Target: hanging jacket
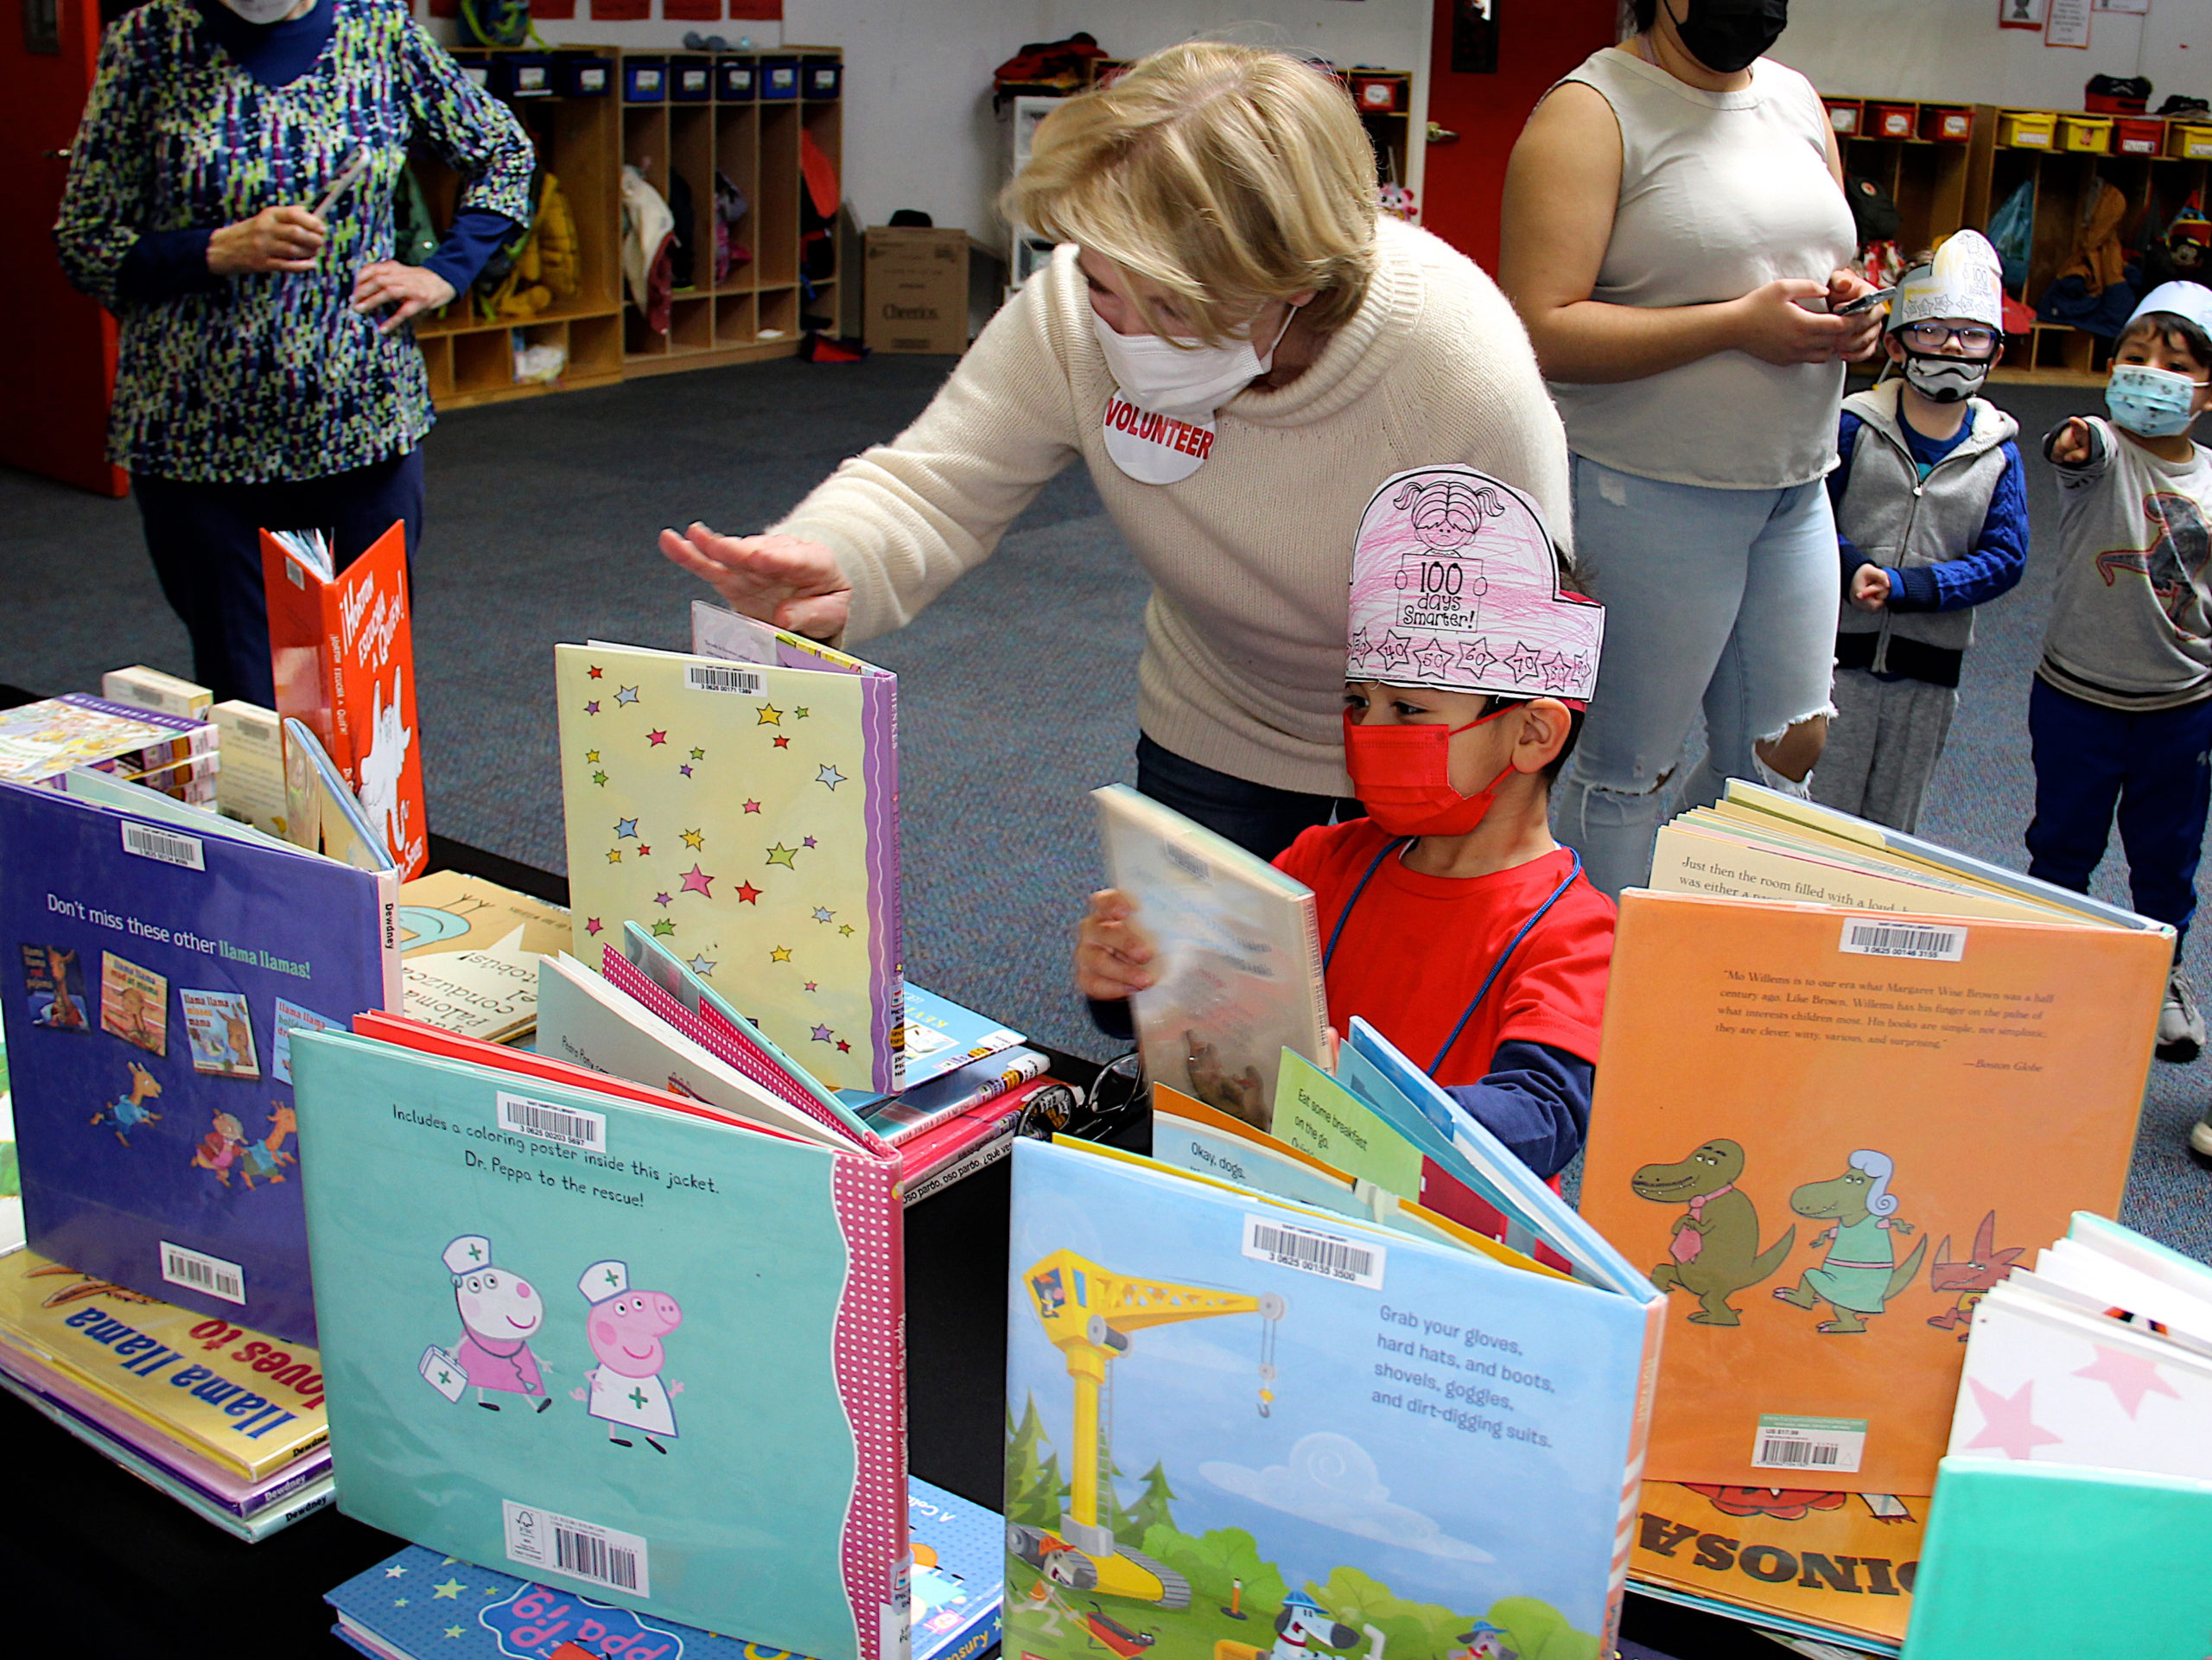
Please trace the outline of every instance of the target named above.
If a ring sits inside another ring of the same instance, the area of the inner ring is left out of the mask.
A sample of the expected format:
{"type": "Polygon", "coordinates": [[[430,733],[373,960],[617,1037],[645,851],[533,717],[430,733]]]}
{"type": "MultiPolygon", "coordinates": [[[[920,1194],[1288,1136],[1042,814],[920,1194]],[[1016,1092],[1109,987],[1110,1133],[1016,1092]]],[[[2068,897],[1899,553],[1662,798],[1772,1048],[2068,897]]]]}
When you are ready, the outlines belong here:
{"type": "Polygon", "coordinates": [[[629,297],[653,332],[665,333],[670,324],[674,219],[665,201],[635,166],[625,164],[622,173],[622,264],[629,297]]]}
{"type": "MultiPolygon", "coordinates": [[[[1849,470],[1835,506],[1838,533],[1855,551],[1846,564],[1868,563],[1894,569],[1911,569],[1954,562],[1974,551],[1989,517],[1992,501],[2018,451],[2005,448],[2019,429],[2013,417],[1979,397],[1969,402],[1969,426],[1962,441],[1922,480],[1897,416],[1903,382],[1892,379],[1852,396],[1841,406],[1861,423],[1846,463],[1849,470]]],[[[1877,635],[1871,666],[1875,673],[1890,672],[1889,647],[1892,638],[1911,640],[1949,652],[1961,652],[1974,641],[1974,608],[1865,612],[1849,604],[1847,591],[1840,612],[1840,635],[1877,635]]]]}

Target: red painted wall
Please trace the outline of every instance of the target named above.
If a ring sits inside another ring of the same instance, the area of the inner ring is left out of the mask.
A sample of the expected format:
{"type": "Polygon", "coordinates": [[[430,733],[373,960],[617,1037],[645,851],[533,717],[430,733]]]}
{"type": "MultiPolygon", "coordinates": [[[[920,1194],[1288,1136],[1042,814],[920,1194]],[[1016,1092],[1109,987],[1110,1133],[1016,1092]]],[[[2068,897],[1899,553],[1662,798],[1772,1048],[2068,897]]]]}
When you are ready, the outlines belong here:
{"type": "Polygon", "coordinates": [[[1427,147],[1421,214],[1423,225],[1494,272],[1498,251],[1500,208],[1506,161],[1529,112],[1548,88],[1597,49],[1616,40],[1619,0],[1491,0],[1498,22],[1498,68],[1496,73],[1454,73],[1450,68],[1453,0],[1434,0],[1428,118],[1459,137],[1427,147]]]}

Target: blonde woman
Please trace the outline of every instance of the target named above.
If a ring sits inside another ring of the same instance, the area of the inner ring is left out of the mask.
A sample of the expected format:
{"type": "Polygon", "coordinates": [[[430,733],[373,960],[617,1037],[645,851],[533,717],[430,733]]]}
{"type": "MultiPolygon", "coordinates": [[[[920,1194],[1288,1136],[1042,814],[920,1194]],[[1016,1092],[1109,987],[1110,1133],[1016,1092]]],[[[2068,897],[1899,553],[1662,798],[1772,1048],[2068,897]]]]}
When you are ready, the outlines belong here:
{"type": "Polygon", "coordinates": [[[1347,788],[1341,745],[1347,580],[1357,521],[1382,480],[1413,466],[1462,461],[1526,491],[1555,527],[1569,524],[1567,445],[1521,323],[1493,283],[1469,261],[1424,232],[1377,216],[1374,156],[1348,96],[1326,73],[1286,53],[1198,42],[1166,50],[1054,112],[1039,130],[1032,163],[1008,190],[1007,211],[1065,245],[988,326],[924,413],[898,438],[848,461],[765,535],[726,537],[700,525],[662,534],[662,550],[744,612],[816,637],[856,642],[900,626],[993,550],[1007,526],[1052,476],[1079,459],[1153,587],[1140,671],[1138,787],[1269,858],[1331,813],[1347,788]]]}

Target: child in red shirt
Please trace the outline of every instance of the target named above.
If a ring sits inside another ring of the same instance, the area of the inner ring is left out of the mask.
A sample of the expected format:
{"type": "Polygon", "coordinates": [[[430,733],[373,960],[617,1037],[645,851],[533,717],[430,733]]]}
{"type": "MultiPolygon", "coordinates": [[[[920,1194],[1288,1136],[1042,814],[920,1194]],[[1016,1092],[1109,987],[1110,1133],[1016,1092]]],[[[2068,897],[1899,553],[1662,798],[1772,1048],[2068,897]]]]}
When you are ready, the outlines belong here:
{"type": "MultiPolygon", "coordinates": [[[[1553,841],[1547,819],[1551,781],[1573,743],[1596,673],[1603,608],[1558,588],[1556,556],[1532,505],[1510,488],[1462,467],[1404,474],[1387,482],[1363,518],[1355,557],[1344,733],[1352,789],[1369,817],[1307,830],[1274,863],[1315,891],[1331,1021],[1338,1032],[1363,1015],[1543,1178],[1573,1160],[1586,1135],[1616,907],[1582,875],[1578,855],[1553,841]]],[[[1151,951],[1122,893],[1096,894],[1078,935],[1076,978],[1086,996],[1111,1002],[1149,984],[1151,951]]]]}

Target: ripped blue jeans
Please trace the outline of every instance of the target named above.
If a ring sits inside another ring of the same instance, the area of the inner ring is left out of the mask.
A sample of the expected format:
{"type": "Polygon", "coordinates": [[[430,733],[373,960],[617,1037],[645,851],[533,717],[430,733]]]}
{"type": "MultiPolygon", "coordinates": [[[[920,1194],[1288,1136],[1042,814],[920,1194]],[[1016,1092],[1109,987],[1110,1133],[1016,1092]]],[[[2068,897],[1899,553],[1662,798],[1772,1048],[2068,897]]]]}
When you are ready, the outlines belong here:
{"type": "Polygon", "coordinates": [[[1575,455],[1572,472],[1577,557],[1591,591],[1607,608],[1599,683],[1576,750],[1553,800],[1555,835],[1581,852],[1592,882],[1610,895],[1648,881],[1656,830],[1673,813],[1717,801],[1730,775],[1803,794],[1806,786],[1764,765],[1754,746],[1828,709],[1840,577],[1835,528],[1827,488],[1818,481],[1779,490],[1738,490],[1673,484],[1624,474],[1575,455]],[[1709,741],[1706,760],[1688,779],[1677,776],[1700,708],[1709,741]]]}

